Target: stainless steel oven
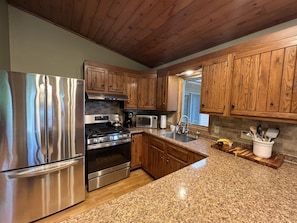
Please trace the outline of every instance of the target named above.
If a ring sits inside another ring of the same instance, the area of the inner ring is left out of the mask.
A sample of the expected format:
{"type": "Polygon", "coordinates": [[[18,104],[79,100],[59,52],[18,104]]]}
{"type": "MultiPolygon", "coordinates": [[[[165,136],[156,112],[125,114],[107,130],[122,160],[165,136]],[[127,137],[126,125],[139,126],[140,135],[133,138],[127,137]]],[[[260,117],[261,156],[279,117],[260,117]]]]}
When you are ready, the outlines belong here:
{"type": "Polygon", "coordinates": [[[130,172],[131,154],[131,134],[129,130],[121,126],[117,120],[116,115],[106,115],[99,114],[97,115],[85,115],[86,131],[86,149],[87,147],[86,156],[86,179],[88,191],[91,191],[104,186],[125,178],[129,176],[130,172]]]}

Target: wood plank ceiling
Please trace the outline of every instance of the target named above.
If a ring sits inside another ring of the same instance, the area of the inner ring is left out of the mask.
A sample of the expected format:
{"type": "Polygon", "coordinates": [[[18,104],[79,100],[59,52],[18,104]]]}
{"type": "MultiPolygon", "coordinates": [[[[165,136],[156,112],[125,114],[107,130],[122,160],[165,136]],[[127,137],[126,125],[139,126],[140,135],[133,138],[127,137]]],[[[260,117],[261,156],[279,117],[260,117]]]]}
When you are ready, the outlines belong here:
{"type": "Polygon", "coordinates": [[[297,18],[297,0],[291,0],[87,0],[83,1],[77,0],[6,0],[9,4],[86,38],[98,44],[147,66],[152,68],[212,47],[275,25],[297,18]]]}

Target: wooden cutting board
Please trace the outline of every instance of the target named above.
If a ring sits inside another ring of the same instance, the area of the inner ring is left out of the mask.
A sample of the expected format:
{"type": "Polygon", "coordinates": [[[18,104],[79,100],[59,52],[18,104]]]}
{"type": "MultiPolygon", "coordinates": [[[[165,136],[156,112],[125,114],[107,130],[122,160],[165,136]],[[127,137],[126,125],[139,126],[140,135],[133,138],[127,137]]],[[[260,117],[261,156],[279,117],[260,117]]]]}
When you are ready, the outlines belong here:
{"type": "Polygon", "coordinates": [[[284,160],[284,156],[279,154],[271,154],[273,155],[269,158],[262,158],[258,157],[253,154],[252,150],[240,147],[224,145],[222,146],[216,145],[218,144],[214,144],[210,147],[232,154],[233,154],[236,156],[244,158],[258,163],[264,165],[277,169],[278,168],[281,166],[284,160]]]}

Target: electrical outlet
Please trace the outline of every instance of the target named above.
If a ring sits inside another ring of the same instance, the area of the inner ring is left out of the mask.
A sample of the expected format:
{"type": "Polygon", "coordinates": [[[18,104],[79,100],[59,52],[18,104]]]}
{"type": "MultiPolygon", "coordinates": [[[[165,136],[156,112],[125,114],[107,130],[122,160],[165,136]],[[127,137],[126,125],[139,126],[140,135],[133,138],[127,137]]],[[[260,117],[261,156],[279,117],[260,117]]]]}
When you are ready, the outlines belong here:
{"type": "Polygon", "coordinates": [[[252,140],[252,137],[247,135],[246,133],[248,132],[245,131],[241,131],[241,136],[239,136],[243,139],[248,140],[252,140]]]}
{"type": "Polygon", "coordinates": [[[214,126],[214,133],[217,134],[220,132],[220,127],[218,126],[214,126]]]}

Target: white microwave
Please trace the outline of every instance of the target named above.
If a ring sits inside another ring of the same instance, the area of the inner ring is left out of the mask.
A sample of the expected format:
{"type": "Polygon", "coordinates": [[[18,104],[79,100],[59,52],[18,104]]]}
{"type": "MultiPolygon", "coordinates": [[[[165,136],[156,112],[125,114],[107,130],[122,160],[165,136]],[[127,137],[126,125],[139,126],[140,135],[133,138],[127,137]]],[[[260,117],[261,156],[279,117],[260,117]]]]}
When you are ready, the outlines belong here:
{"type": "Polygon", "coordinates": [[[136,115],[136,127],[143,128],[157,128],[158,116],[152,115],[136,115]]]}

